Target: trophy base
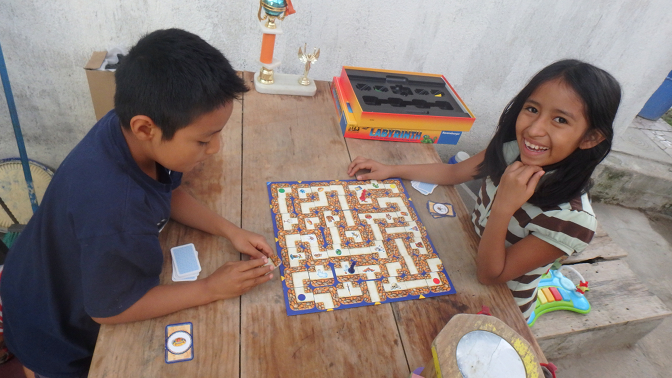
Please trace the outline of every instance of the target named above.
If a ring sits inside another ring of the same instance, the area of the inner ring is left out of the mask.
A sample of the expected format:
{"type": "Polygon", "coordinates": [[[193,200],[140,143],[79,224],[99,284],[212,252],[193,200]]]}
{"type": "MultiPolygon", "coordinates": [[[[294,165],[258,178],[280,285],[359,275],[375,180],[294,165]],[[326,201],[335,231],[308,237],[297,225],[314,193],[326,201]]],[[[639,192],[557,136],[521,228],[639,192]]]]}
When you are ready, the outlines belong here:
{"type": "Polygon", "coordinates": [[[274,84],[262,84],[259,80],[259,72],[254,73],[254,83],[256,91],[260,93],[269,94],[298,95],[296,96],[314,96],[316,92],[316,86],[314,80],[310,80],[310,84],[308,86],[299,84],[299,81],[303,75],[298,75],[274,73],[274,84]]]}

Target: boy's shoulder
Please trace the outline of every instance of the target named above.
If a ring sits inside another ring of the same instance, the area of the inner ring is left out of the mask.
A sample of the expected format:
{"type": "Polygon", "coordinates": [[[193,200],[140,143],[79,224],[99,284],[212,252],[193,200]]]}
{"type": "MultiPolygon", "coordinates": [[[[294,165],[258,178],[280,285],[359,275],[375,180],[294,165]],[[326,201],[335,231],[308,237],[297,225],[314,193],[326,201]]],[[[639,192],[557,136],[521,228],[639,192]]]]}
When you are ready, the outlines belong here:
{"type": "MultiPolygon", "coordinates": [[[[117,232],[127,228],[121,220],[126,219],[131,223],[140,222],[157,208],[163,208],[163,199],[156,197],[161,197],[149,176],[145,177],[134,162],[124,139],[116,116],[112,110],[96,124],[70,153],[56,172],[51,183],[53,194],[45,200],[64,202],[73,221],[79,223],[82,228],[97,233],[106,228],[114,228],[117,232]]],[[[147,219],[147,223],[155,223],[153,219],[147,219]]]]}
{"type": "Polygon", "coordinates": [[[73,149],[64,160],[56,172],[52,181],[54,185],[72,195],[85,197],[92,196],[108,196],[119,191],[119,188],[127,186],[131,178],[128,160],[130,153],[123,150],[120,130],[115,130],[115,124],[118,120],[112,110],[93,126],[87,134],[73,149]]]}
{"type": "Polygon", "coordinates": [[[119,161],[124,157],[121,148],[121,142],[125,143],[123,139],[123,135],[119,121],[114,110],[112,110],[93,125],[84,137],[70,152],[66,157],[59,168],[72,169],[77,171],[90,166],[93,166],[108,162],[119,161]]]}

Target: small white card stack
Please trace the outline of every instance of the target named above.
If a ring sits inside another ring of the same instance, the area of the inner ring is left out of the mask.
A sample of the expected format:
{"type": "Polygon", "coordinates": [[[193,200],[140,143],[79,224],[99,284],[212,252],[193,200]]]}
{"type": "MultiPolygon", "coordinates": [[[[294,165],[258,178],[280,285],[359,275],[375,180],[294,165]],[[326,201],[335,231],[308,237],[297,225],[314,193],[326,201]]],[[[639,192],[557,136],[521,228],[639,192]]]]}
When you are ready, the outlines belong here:
{"type": "Polygon", "coordinates": [[[433,191],[437,186],[436,184],[422,183],[424,182],[415,181],[411,181],[412,187],[414,188],[421,193],[425,195],[430,195],[433,191]]]}
{"type": "Polygon", "coordinates": [[[198,259],[198,253],[195,249],[193,243],[188,244],[171,248],[172,262],[173,271],[172,278],[174,282],[183,281],[195,281],[200,273],[201,269],[200,263],[198,259]]]}

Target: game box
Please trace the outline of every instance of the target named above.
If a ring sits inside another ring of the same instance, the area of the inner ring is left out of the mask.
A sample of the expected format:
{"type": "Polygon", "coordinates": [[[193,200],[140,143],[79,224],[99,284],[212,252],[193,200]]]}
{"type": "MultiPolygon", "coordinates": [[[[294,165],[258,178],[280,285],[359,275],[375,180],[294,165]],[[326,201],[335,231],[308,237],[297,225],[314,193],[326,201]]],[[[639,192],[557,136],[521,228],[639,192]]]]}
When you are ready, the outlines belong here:
{"type": "Polygon", "coordinates": [[[332,84],[332,94],[338,115],[341,128],[346,137],[354,138],[441,144],[456,144],[463,131],[469,131],[475,119],[473,115],[445,78],[441,75],[385,70],[376,70],[344,66],[340,77],[334,77],[332,84]]]}
{"type": "Polygon", "coordinates": [[[86,74],[96,118],[98,120],[114,108],[114,96],[116,88],[115,81],[115,71],[100,70],[106,58],[107,51],[97,51],[92,53],[91,57],[84,67],[86,74]]]}

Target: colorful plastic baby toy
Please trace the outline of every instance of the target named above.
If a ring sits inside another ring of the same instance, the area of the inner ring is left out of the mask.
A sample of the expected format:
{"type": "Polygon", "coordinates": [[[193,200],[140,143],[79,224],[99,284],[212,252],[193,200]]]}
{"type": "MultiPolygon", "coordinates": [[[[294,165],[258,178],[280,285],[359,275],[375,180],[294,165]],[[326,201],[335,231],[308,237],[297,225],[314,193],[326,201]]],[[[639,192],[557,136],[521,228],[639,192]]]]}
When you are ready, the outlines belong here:
{"type": "Polygon", "coordinates": [[[539,316],[545,313],[558,310],[568,310],[583,314],[587,314],[590,311],[591,307],[584,294],[588,289],[588,282],[573,268],[566,266],[560,268],[570,269],[579,276],[580,280],[579,285],[575,285],[572,281],[564,276],[559,270],[550,270],[541,277],[538,287],[537,299],[535,309],[528,320],[528,324],[531,328],[539,316]]]}

